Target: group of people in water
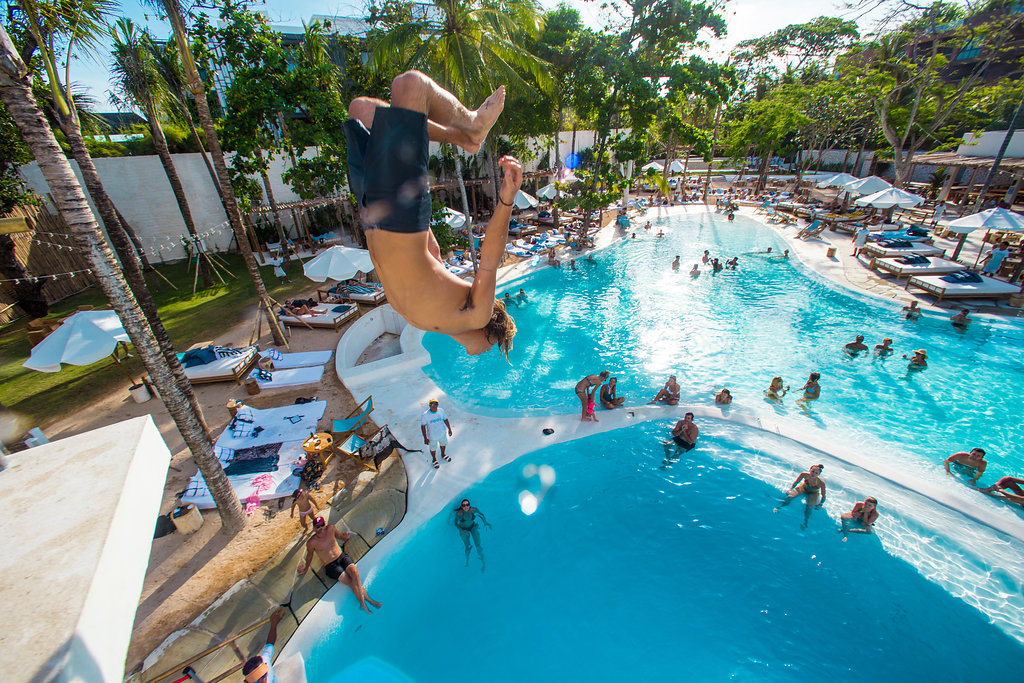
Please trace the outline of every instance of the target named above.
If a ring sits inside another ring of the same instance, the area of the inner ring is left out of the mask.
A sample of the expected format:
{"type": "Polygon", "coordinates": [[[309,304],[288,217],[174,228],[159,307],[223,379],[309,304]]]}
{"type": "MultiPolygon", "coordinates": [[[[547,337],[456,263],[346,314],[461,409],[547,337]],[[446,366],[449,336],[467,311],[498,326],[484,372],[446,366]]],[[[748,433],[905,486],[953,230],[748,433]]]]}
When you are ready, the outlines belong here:
{"type": "MultiPolygon", "coordinates": [[[[790,486],[781,502],[773,511],[777,513],[799,497],[804,496],[804,519],[800,529],[806,529],[813,511],[821,508],[826,501],[827,487],[821,476],[824,464],[815,464],[805,472],[800,473],[790,486]]],[[[873,532],[873,526],[879,516],[877,500],[873,497],[867,497],[864,501],[856,503],[850,511],[841,515],[839,532],[843,534],[843,542],[847,541],[849,533],[860,533],[869,534],[873,532]]]]}

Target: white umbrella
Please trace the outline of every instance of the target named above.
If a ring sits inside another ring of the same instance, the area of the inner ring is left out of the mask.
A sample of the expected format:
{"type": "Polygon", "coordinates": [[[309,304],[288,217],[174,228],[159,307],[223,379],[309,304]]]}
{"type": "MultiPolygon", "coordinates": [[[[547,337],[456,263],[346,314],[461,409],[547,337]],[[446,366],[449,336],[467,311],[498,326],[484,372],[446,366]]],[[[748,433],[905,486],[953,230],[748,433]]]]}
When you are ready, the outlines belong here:
{"type": "Polygon", "coordinates": [[[462,213],[446,207],[443,211],[444,213],[444,219],[446,224],[454,229],[459,229],[465,227],[467,220],[466,215],[462,213]]]}
{"type": "Polygon", "coordinates": [[[62,363],[82,366],[89,365],[111,355],[119,342],[128,342],[129,339],[116,313],[110,310],[100,311],[81,311],[67,318],[62,325],[32,349],[28,360],[23,363],[23,367],[42,372],[60,372],[62,363]]]}
{"type": "Polygon", "coordinates": [[[966,234],[978,229],[1024,232],[1024,216],[1009,210],[1001,208],[993,208],[950,221],[948,227],[950,231],[959,234],[966,234]]]}
{"type": "Polygon", "coordinates": [[[883,179],[876,176],[869,176],[869,177],[852,181],[842,185],[842,187],[852,194],[859,195],[867,195],[881,191],[892,187],[892,185],[883,179]]]}
{"type": "Polygon", "coordinates": [[[537,206],[538,202],[537,198],[525,193],[520,189],[517,193],[513,203],[518,209],[528,209],[537,206]]]}
{"type": "Polygon", "coordinates": [[[870,206],[882,209],[888,209],[896,207],[903,208],[908,208],[919,205],[924,202],[924,198],[897,188],[891,188],[882,190],[856,200],[857,204],[863,206],[870,206]]]}
{"type": "Polygon", "coordinates": [[[853,175],[846,173],[839,173],[837,174],[833,174],[821,179],[817,184],[817,188],[836,187],[842,187],[846,185],[861,180],[853,175]]]}
{"type": "Polygon", "coordinates": [[[367,250],[341,246],[333,246],[303,264],[303,271],[307,278],[317,282],[323,282],[328,279],[335,280],[345,280],[355,277],[359,272],[368,273],[373,270],[373,264],[367,250]]]}
{"type": "Polygon", "coordinates": [[[537,196],[542,199],[549,200],[555,199],[557,194],[557,190],[554,184],[550,184],[543,187],[538,191],[537,196]]]}

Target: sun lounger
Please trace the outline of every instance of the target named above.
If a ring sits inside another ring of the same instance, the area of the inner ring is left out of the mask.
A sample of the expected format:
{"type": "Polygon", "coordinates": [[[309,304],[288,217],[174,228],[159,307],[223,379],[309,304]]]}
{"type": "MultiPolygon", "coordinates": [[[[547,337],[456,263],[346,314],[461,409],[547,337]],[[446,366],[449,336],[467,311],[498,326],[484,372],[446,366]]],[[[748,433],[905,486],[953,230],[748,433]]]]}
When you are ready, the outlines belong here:
{"type": "MultiPolygon", "coordinates": [[[[248,347],[243,353],[221,357],[207,363],[184,368],[186,376],[193,385],[233,380],[241,384],[244,378],[259,360],[260,356],[256,347],[248,347]]],[[[177,354],[180,360],[185,354],[177,354]]]]}
{"type": "Polygon", "coordinates": [[[268,349],[261,352],[261,357],[268,358],[273,362],[275,369],[288,369],[323,365],[329,361],[333,354],[333,350],[291,353],[283,353],[274,349],[268,349]]]}
{"type": "Polygon", "coordinates": [[[308,367],[301,367],[289,369],[277,369],[269,371],[254,369],[249,373],[249,379],[255,379],[262,390],[285,388],[319,383],[323,377],[324,365],[308,367]]]}
{"type": "Polygon", "coordinates": [[[891,258],[908,254],[916,254],[928,256],[934,255],[939,256],[944,256],[945,250],[934,246],[913,244],[912,246],[901,248],[890,248],[884,247],[879,244],[868,244],[862,249],[862,253],[873,258],[891,258]]]}
{"type": "Polygon", "coordinates": [[[806,239],[819,236],[828,226],[822,220],[815,220],[795,236],[799,239],[806,239]]]}
{"type": "Polygon", "coordinates": [[[950,282],[941,278],[950,276],[933,275],[910,277],[905,287],[908,291],[913,285],[937,296],[936,303],[945,298],[994,298],[1008,297],[1021,291],[1021,286],[979,275],[981,282],[950,282]]]}
{"type": "Polygon", "coordinates": [[[911,264],[899,262],[901,257],[894,258],[877,258],[872,260],[870,268],[880,271],[885,271],[894,275],[897,280],[904,276],[912,276],[928,274],[941,274],[955,272],[963,269],[963,265],[956,262],[934,257],[922,257],[928,262],[911,264]]]}
{"type": "Polygon", "coordinates": [[[318,299],[322,302],[340,303],[347,302],[359,303],[376,306],[386,301],[386,297],[382,286],[375,283],[350,283],[348,284],[339,284],[325,290],[321,289],[317,290],[318,299]]]}
{"type": "Polygon", "coordinates": [[[324,304],[313,311],[319,311],[314,315],[308,315],[294,316],[282,313],[279,317],[283,324],[294,327],[308,327],[338,330],[344,323],[359,317],[358,305],[352,304],[342,304],[336,305],[324,304]]]}

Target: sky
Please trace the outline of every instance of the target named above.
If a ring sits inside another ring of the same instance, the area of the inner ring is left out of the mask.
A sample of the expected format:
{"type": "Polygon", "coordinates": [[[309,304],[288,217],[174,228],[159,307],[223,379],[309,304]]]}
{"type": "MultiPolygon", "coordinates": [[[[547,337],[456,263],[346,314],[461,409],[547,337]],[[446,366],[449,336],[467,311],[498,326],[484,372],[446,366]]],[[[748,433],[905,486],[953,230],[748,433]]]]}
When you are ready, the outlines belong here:
{"type": "MultiPolygon", "coordinates": [[[[712,41],[709,57],[723,60],[739,41],[761,36],[790,24],[804,22],[822,15],[852,17],[841,1],[831,0],[728,0],[723,14],[729,31],[724,39],[712,41]]],[[[365,16],[365,3],[361,0],[266,0],[260,8],[273,22],[298,26],[315,14],[346,16],[365,16]]],[[[91,58],[83,57],[71,65],[71,80],[86,89],[96,102],[96,112],[118,111],[110,102],[109,90],[108,52],[91,58]]],[[[170,33],[169,25],[157,19],[152,9],[145,7],[137,0],[121,0],[121,14],[150,29],[156,37],[167,37],[170,33]]],[[[606,23],[601,0],[566,0],[566,4],[578,9],[587,24],[599,29],[606,23]]],[[[559,4],[558,0],[541,0],[542,6],[550,10],[559,4]]],[[[862,33],[870,29],[866,21],[861,21],[862,33]]]]}

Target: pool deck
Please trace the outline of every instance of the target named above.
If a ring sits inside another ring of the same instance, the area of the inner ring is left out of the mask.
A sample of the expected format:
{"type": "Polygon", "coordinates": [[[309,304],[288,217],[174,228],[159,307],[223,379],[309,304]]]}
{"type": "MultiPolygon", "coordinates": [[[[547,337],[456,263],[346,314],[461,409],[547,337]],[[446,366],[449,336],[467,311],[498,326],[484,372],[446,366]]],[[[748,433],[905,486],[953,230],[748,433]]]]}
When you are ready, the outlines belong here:
{"type": "MultiPolygon", "coordinates": [[[[687,410],[695,413],[698,426],[702,420],[725,420],[776,433],[862,468],[1018,540],[1024,542],[1024,520],[965,487],[949,487],[871,463],[855,451],[837,447],[826,431],[813,427],[798,434],[783,425],[768,422],[756,416],[723,411],[715,406],[653,406],[640,404],[648,397],[628,397],[625,409],[599,412],[600,423],[581,422],[577,413],[535,417],[491,417],[475,414],[449,397],[421,370],[430,360],[420,344],[423,332],[409,328],[402,333],[403,345],[419,346],[419,352],[377,362],[375,370],[341,378],[358,402],[372,394],[377,424],[388,424],[397,438],[411,449],[423,448],[418,420],[430,397],[437,397],[449,417],[454,433],[447,451],[453,461],[432,469],[428,451],[403,456],[408,474],[408,508],[404,520],[358,563],[366,584],[371,586],[380,567],[434,516],[448,507],[468,488],[494,470],[540,448],[653,420],[679,420],[687,410]],[[554,429],[553,435],[543,435],[543,428],[554,429]]],[[[827,241],[795,241],[796,228],[779,227],[777,231],[792,247],[792,252],[810,269],[846,287],[892,302],[915,299],[901,287],[874,275],[848,255],[852,249],[847,236],[826,234],[827,241]],[[833,260],[825,258],[825,250],[834,243],[840,256],[833,260]]],[[[348,589],[335,587],[326,594],[282,651],[282,660],[307,654],[327,630],[325,625],[340,615],[340,603],[350,597],[348,589]]],[[[546,266],[527,260],[501,270],[498,278],[499,288],[546,266]]],[[[622,233],[609,226],[597,236],[597,251],[612,244],[622,233]]],[[[661,208],[660,216],[708,210],[704,207],[661,208]]],[[[371,593],[387,602],[386,586],[377,586],[371,593]]],[[[659,218],[654,209],[643,220],[659,218]]],[[[566,407],[573,405],[575,398],[566,396],[566,407]]],[[[847,501],[830,500],[831,505],[846,505],[847,501]]],[[[757,220],[752,211],[743,211],[757,220]]]]}

